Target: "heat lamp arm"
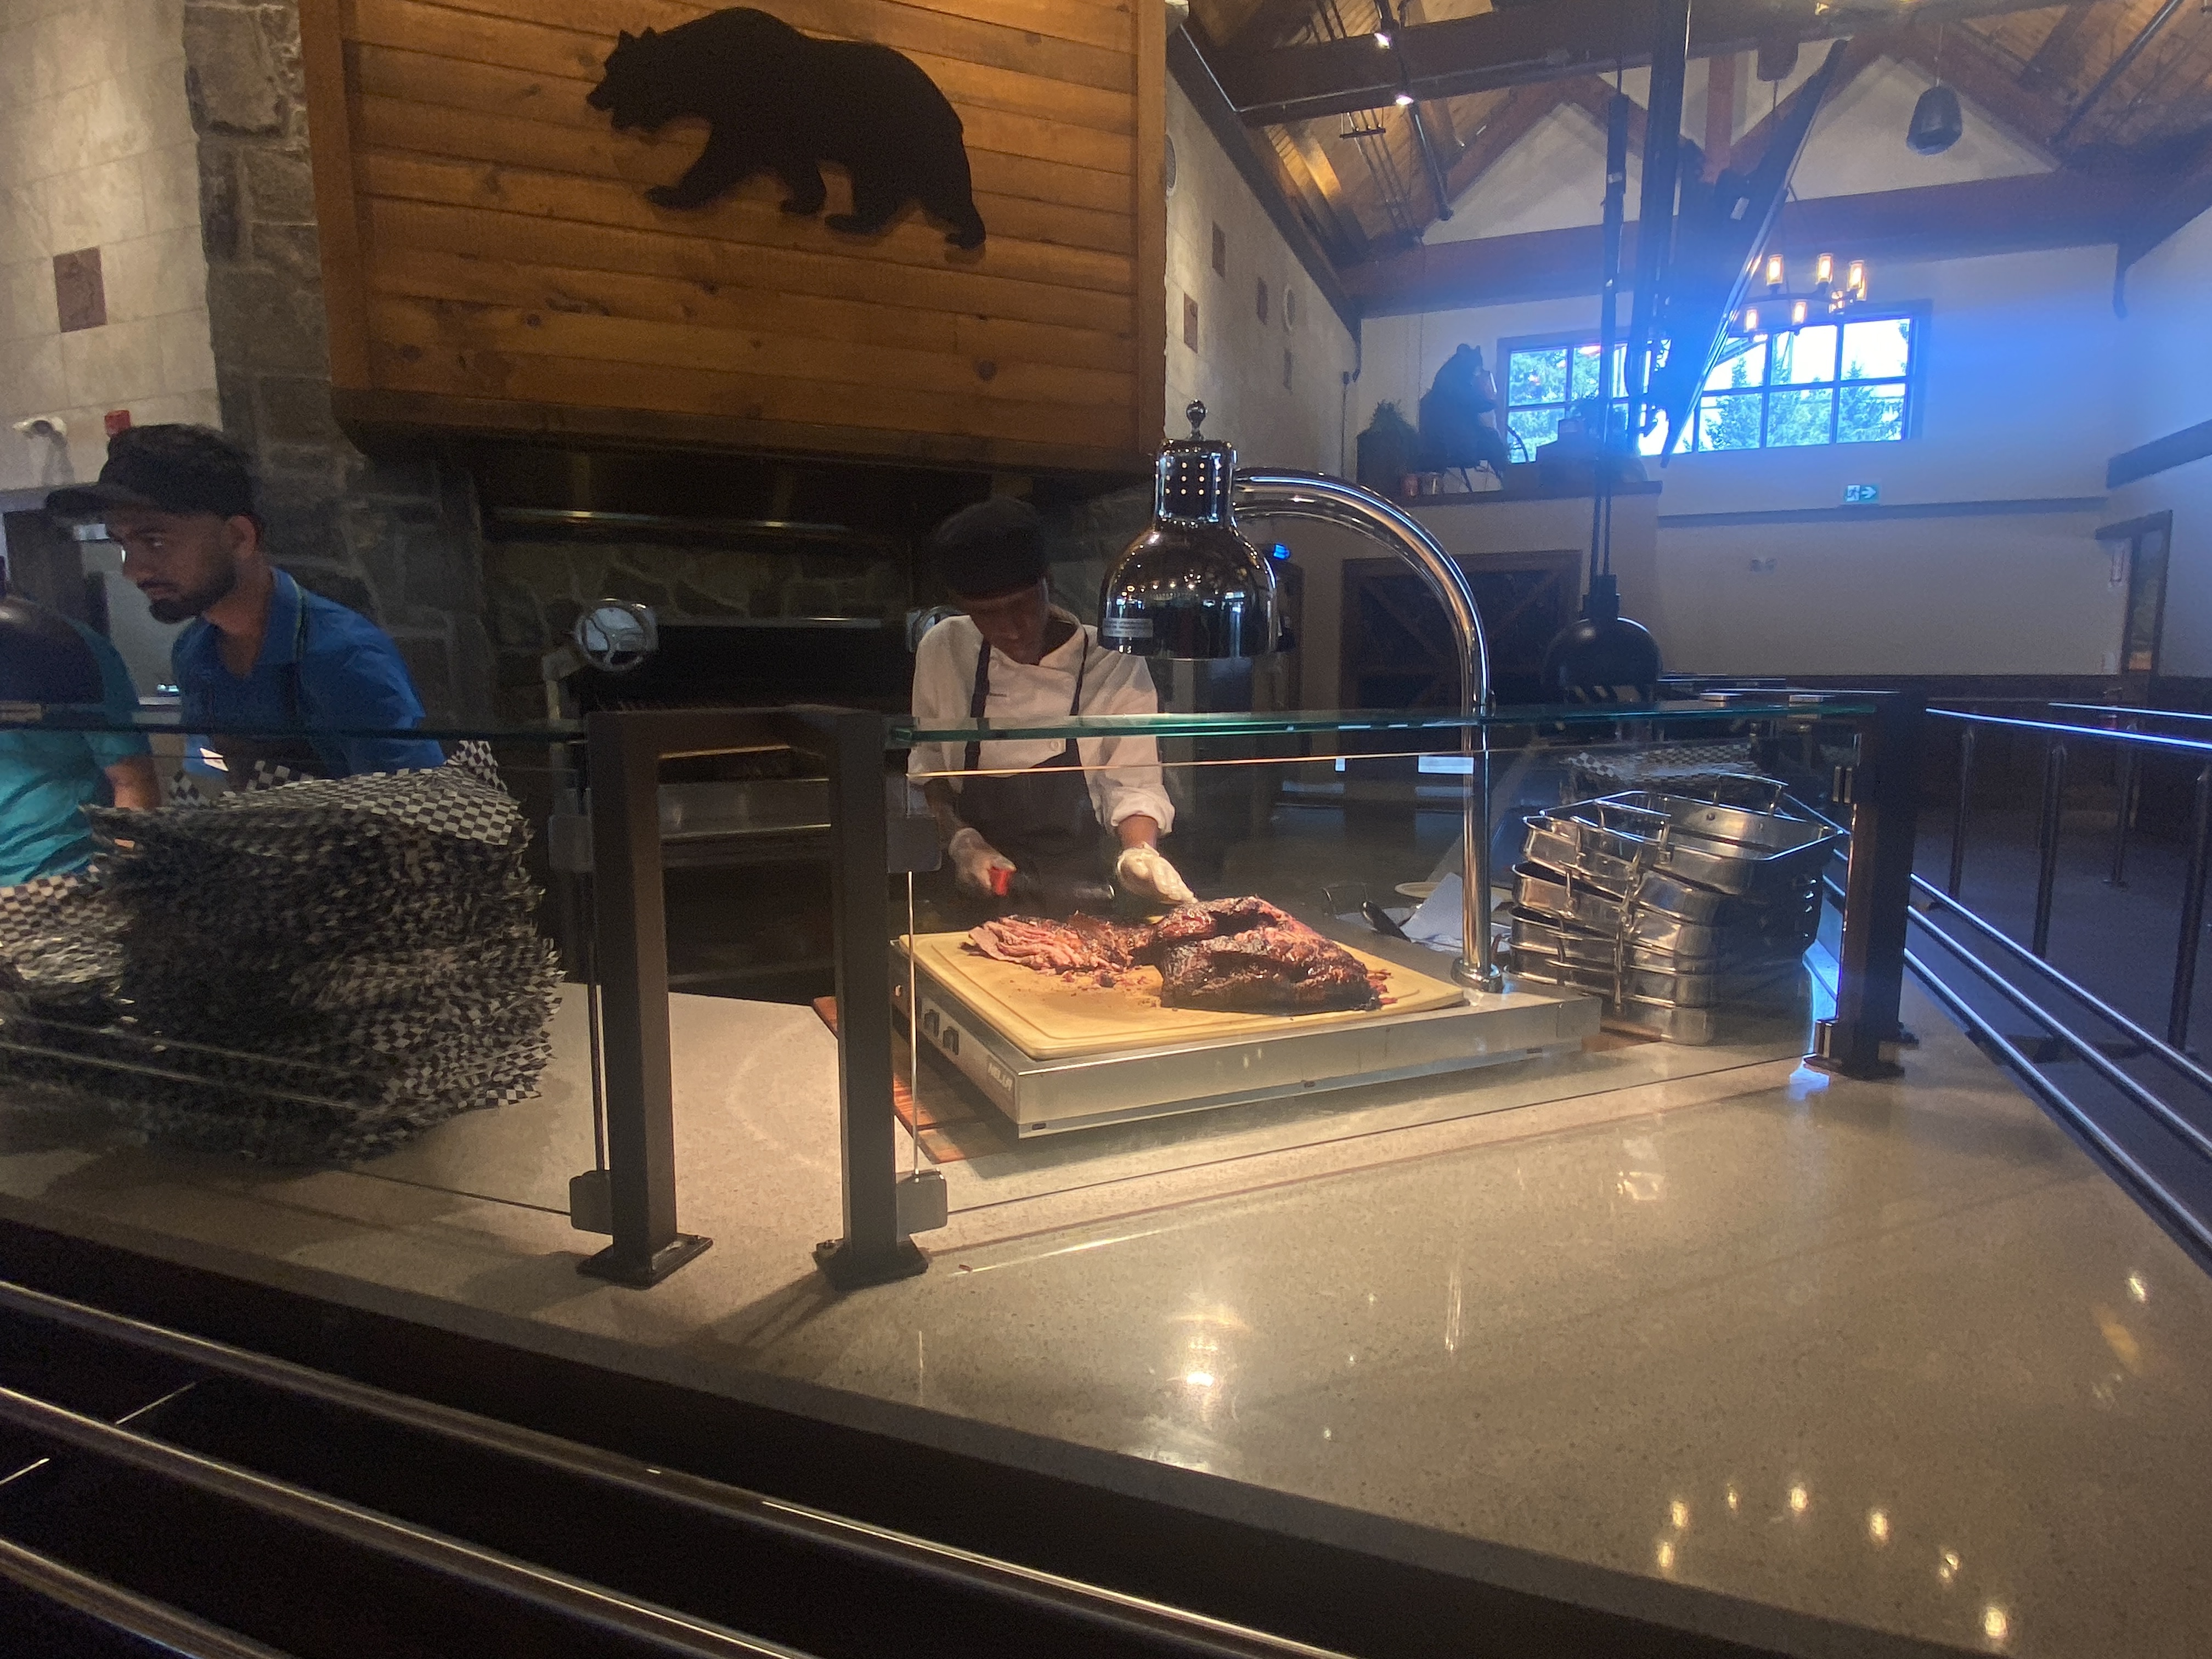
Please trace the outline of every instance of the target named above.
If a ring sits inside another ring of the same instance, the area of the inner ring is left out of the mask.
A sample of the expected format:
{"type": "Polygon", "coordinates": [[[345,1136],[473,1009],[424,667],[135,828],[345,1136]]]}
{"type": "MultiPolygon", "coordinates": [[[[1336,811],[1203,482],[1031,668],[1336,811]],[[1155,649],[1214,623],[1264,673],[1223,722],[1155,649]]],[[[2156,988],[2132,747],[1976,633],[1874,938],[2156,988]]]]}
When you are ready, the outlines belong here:
{"type": "MultiPolygon", "coordinates": [[[[1465,574],[1417,520],[1384,498],[1348,481],[1320,474],[1270,469],[1242,469],[1236,473],[1232,510],[1238,518],[1289,517],[1328,523],[1356,531],[1391,547],[1428,580],[1453,623],[1462,672],[1463,714],[1473,716],[1488,710],[1491,696],[1490,663],[1480,617],[1465,574]]],[[[1490,887],[1490,848],[1486,732],[1471,723],[1462,729],[1462,749],[1472,759],[1463,816],[1462,978],[1485,989],[1498,984],[1487,917],[1490,887]]]]}

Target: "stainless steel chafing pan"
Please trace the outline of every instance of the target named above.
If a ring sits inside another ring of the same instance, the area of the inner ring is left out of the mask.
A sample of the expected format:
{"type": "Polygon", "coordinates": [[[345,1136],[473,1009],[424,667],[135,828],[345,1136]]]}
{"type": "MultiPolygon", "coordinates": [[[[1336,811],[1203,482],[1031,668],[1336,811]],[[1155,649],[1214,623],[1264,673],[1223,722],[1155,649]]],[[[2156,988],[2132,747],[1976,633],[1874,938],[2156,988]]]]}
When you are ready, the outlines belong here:
{"type": "Polygon", "coordinates": [[[1598,966],[1564,962],[1532,951],[1517,944],[1510,948],[1511,971],[1515,978],[1537,983],[1589,992],[1608,1000],[1608,1004],[1615,993],[1616,975],[1611,965],[1598,966]]]}
{"type": "Polygon", "coordinates": [[[1611,969],[1618,958],[1620,946],[1615,935],[1568,927],[1530,912],[1516,909],[1511,917],[1512,942],[1517,950],[1534,959],[1546,959],[1611,969]]]}
{"type": "Polygon", "coordinates": [[[1614,814],[1633,811],[1641,820],[1663,816],[1665,825],[1650,838],[1649,866],[1735,895],[1774,894],[1796,882],[1814,878],[1842,841],[1842,832],[1820,818],[1762,812],[1643,790],[1565,810],[1575,813],[1598,807],[1614,814]]]}
{"type": "Polygon", "coordinates": [[[1656,839],[1666,830],[1668,821],[1662,813],[1589,800],[1528,817],[1523,857],[1562,872],[1581,876],[1625,893],[1649,863],[1656,839]]]}
{"type": "MultiPolygon", "coordinates": [[[[1626,919],[1617,934],[1561,923],[1557,918],[1516,908],[1511,917],[1514,941],[1545,956],[1586,963],[1614,961],[1621,946],[1629,950],[1631,961],[1643,960],[1646,965],[1661,965],[1659,961],[1717,959],[1731,945],[1748,947],[1753,944],[1717,928],[1685,922],[1657,912],[1638,912],[1626,919]]],[[[1802,950],[1792,939],[1777,944],[1764,940],[1754,942],[1761,951],[1802,950]]]]}
{"type": "Polygon", "coordinates": [[[1513,872],[1515,901],[1520,908],[1578,927],[1614,935],[1620,930],[1623,916],[1623,898],[1576,878],[1524,861],[1513,872]]]}

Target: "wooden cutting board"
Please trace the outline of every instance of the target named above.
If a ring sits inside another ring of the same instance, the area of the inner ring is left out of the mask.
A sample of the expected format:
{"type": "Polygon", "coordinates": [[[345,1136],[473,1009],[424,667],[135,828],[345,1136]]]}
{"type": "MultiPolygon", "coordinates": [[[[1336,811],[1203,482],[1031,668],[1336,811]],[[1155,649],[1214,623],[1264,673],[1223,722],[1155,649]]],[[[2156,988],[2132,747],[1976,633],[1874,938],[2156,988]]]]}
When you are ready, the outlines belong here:
{"type": "Polygon", "coordinates": [[[1364,966],[1388,976],[1382,1008],[1291,1015],[1232,1013],[1162,1007],[1158,972],[1150,968],[1133,970],[1113,989],[1064,981],[1059,977],[967,950],[964,932],[920,935],[916,945],[916,963],[1032,1059],[1051,1060],[1208,1038],[1276,1036],[1299,1030],[1456,1006],[1464,999],[1458,986],[1353,950],[1364,966]]]}

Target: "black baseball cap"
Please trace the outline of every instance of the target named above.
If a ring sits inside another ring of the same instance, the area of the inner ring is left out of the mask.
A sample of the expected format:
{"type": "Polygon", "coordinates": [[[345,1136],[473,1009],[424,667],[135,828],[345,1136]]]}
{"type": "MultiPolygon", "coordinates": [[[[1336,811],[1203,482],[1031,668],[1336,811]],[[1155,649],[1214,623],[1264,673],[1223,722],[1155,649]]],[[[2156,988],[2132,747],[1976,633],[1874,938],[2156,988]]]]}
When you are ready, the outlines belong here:
{"type": "Polygon", "coordinates": [[[56,489],[46,499],[47,511],[67,520],[94,520],[118,507],[135,507],[181,514],[211,513],[222,517],[257,517],[252,469],[244,451],[220,433],[202,426],[168,422],[127,428],[110,439],[107,457],[95,483],[56,489]]]}
{"type": "Polygon", "coordinates": [[[956,595],[979,599],[1008,593],[1035,584],[1048,574],[1041,519],[1034,507],[1018,497],[994,497],[959,510],[939,526],[928,544],[947,587],[956,595]]]}

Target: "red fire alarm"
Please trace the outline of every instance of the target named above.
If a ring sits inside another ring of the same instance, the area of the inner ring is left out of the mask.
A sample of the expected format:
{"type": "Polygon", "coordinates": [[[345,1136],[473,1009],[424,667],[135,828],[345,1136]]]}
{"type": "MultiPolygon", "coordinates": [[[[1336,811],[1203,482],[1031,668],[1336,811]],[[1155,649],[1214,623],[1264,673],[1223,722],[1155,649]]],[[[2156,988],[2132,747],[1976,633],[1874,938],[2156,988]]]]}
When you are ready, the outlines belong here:
{"type": "Polygon", "coordinates": [[[103,422],[106,434],[112,438],[131,428],[132,422],[131,412],[126,409],[109,410],[104,415],[103,422]]]}

